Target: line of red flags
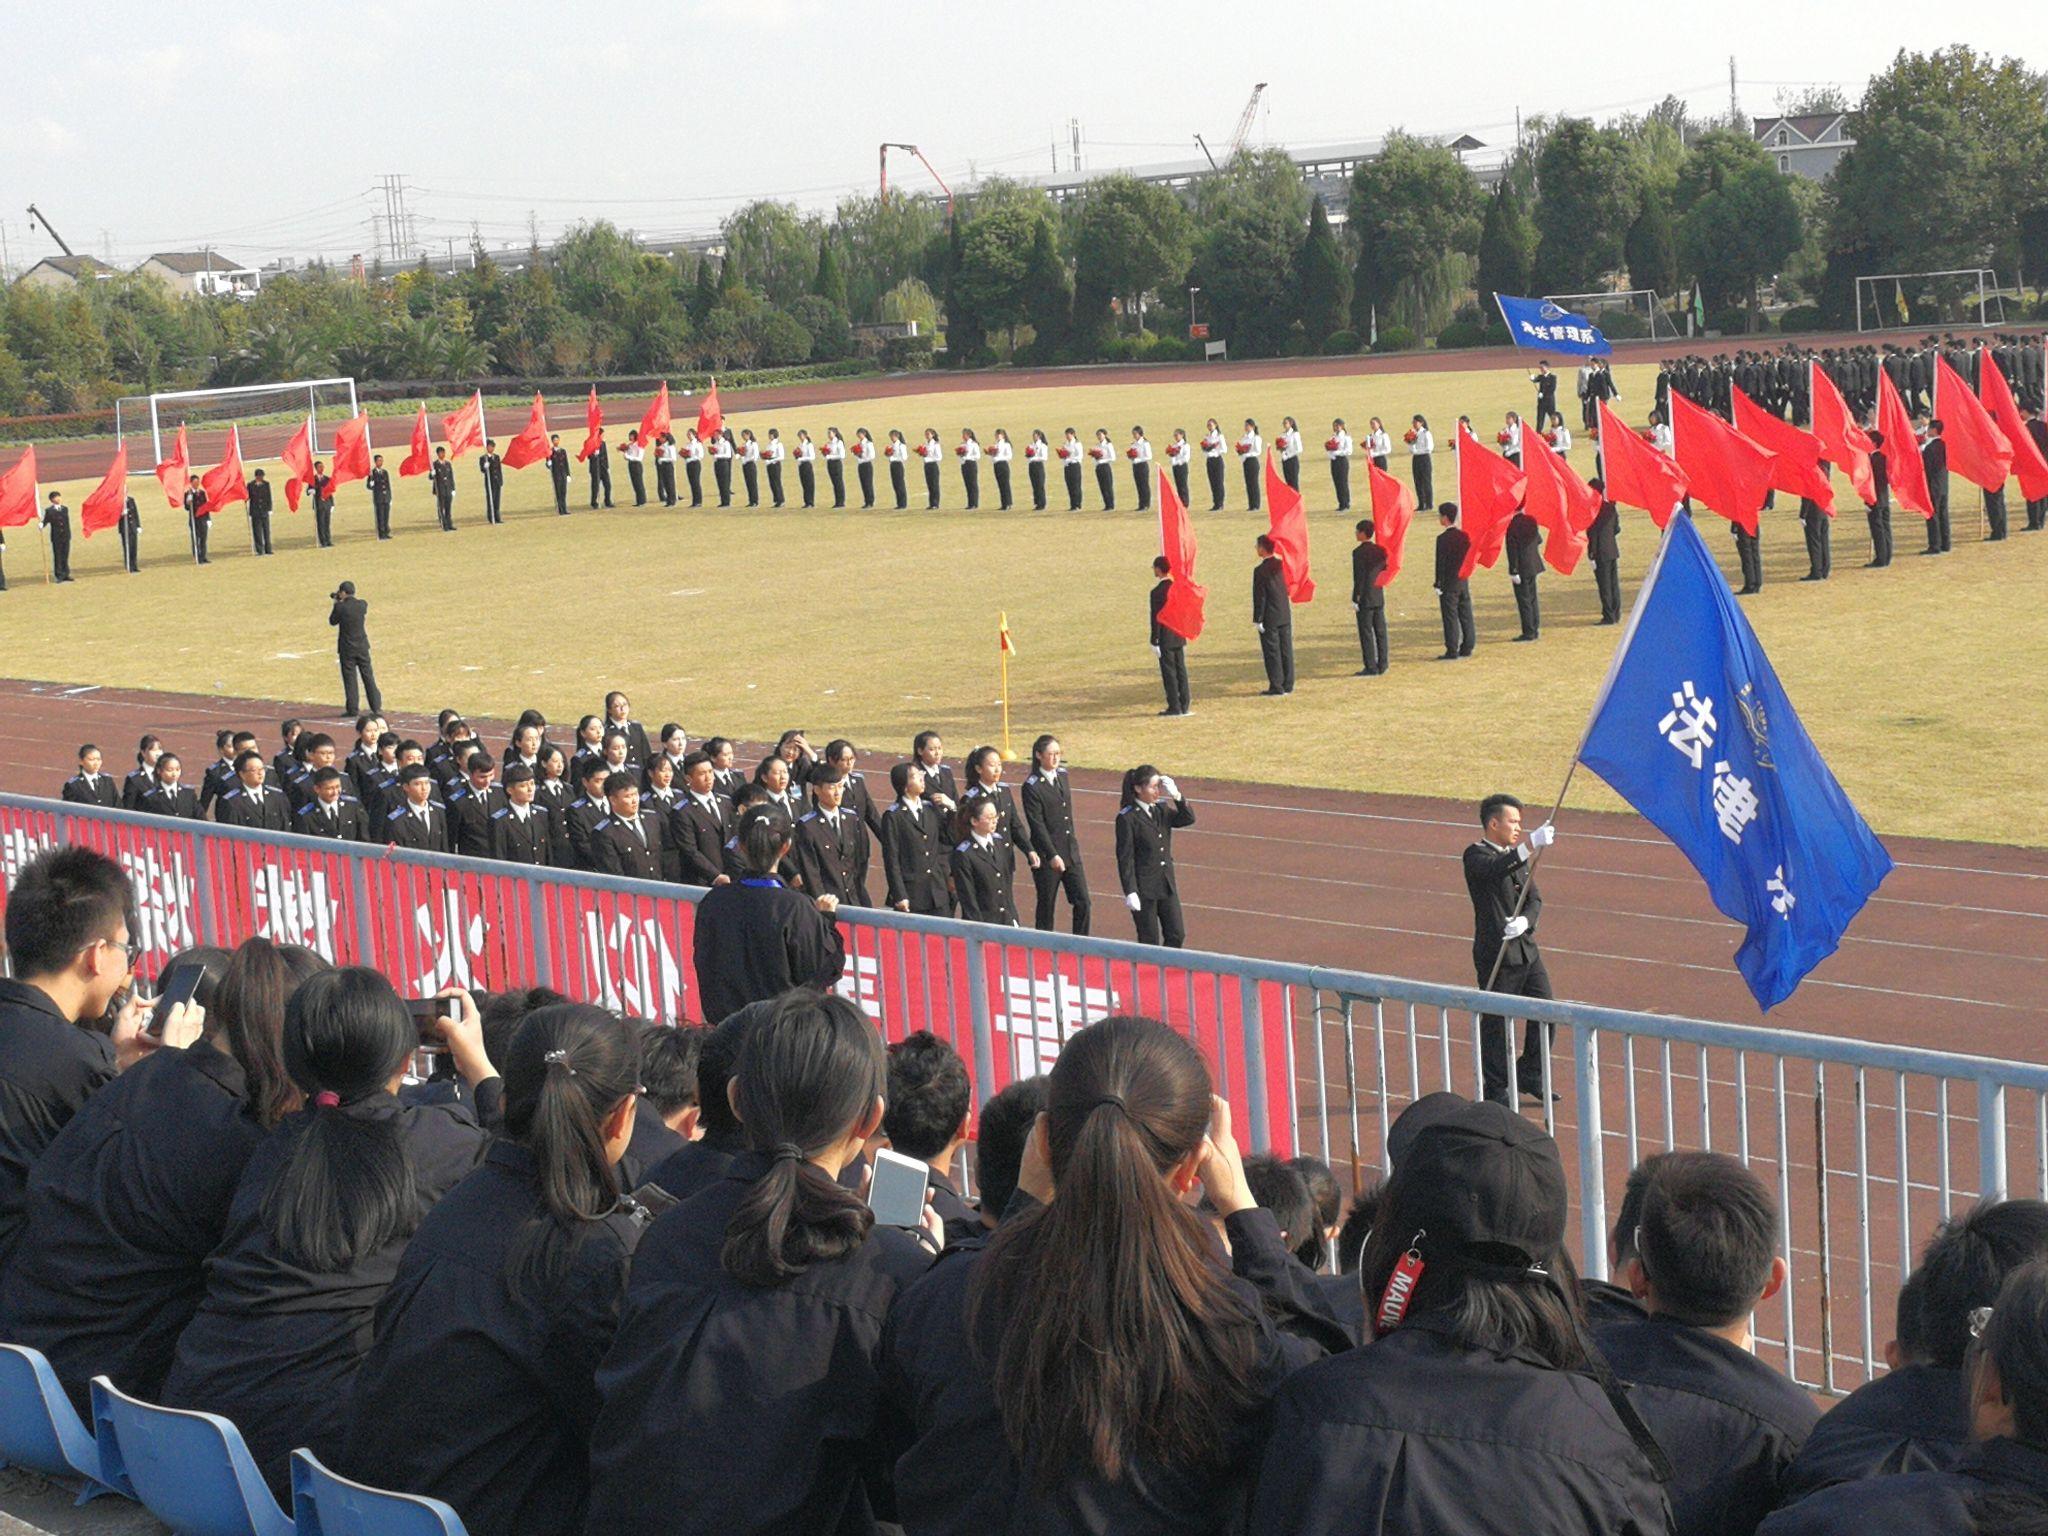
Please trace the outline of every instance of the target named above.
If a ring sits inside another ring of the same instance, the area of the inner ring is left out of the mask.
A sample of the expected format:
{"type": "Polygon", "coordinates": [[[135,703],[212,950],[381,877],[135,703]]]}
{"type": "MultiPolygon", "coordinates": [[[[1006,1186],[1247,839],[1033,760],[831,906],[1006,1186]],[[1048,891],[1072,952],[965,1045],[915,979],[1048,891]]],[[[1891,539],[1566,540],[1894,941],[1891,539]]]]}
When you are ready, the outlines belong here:
{"type": "Polygon", "coordinates": [[[1269,514],[1269,535],[1282,562],[1283,574],[1291,601],[1298,604],[1312,601],[1316,589],[1309,570],[1308,523],[1302,493],[1287,484],[1277,471],[1269,448],[1264,459],[1265,497],[1269,514]]]}
{"type": "Polygon", "coordinates": [[[1492,569],[1503,549],[1509,521],[1522,504],[1528,479],[1520,469],[1481,444],[1466,425],[1461,424],[1453,443],[1459,506],[1463,527],[1470,542],[1460,575],[1468,579],[1479,564],[1492,569]]]}
{"type": "Polygon", "coordinates": [[[124,443],[117,446],[114,457],[97,487],[83,499],[80,509],[81,530],[88,539],[97,531],[118,525],[125,511],[127,495],[128,454],[124,443]]]}
{"type": "Polygon", "coordinates": [[[2014,448],[1967,383],[1938,351],[1935,358],[1932,416],[1942,422],[1950,470],[1988,491],[2001,490],[2010,474],[2014,448]]]}

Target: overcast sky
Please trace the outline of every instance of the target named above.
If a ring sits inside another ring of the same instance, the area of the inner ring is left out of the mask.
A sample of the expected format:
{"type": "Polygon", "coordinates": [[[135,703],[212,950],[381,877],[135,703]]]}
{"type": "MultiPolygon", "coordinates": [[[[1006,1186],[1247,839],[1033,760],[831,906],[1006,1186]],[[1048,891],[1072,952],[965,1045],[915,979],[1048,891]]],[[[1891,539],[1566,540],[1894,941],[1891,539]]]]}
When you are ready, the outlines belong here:
{"type": "MultiPolygon", "coordinates": [[[[1068,121],[1079,119],[1086,170],[1178,160],[1226,142],[1255,81],[1269,82],[1251,139],[1290,147],[1379,137],[1391,128],[1511,141],[1516,111],[1608,116],[1677,93],[1705,112],[1726,108],[1728,53],[1736,55],[1743,110],[1768,115],[1781,91],[1831,81],[1851,94],[1900,47],[2033,48],[2035,66],[2048,66],[2048,26],[2014,26],[2027,6],[1976,9],[1864,0],[1852,8],[1739,0],[1703,7],[1485,1],[1417,8],[1335,3],[992,3],[988,0],[718,0],[331,4],[200,7],[159,0],[103,0],[87,9],[2,0],[12,84],[0,99],[0,231],[15,271],[58,249],[23,213],[34,201],[73,247],[129,265],[152,250],[211,245],[242,259],[369,252],[385,172],[402,174],[421,243],[524,243],[531,216],[548,236],[579,220],[603,216],[654,237],[708,233],[735,204],[766,195],[827,209],[846,191],[873,191],[880,140],[915,141],[956,189],[979,175],[1040,173],[1071,168],[1068,121]]],[[[892,158],[891,175],[918,186],[923,170],[892,158]]]]}

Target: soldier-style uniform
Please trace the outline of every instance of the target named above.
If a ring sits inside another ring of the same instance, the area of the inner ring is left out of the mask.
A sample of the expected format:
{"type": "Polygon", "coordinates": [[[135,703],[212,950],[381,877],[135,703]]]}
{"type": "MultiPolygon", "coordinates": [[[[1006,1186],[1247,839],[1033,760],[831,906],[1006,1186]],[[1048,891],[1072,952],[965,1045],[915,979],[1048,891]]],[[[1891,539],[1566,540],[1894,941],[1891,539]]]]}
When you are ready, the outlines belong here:
{"type": "Polygon", "coordinates": [[[962,919],[1005,926],[1019,925],[1013,891],[1016,850],[998,833],[985,842],[972,836],[956,844],[950,856],[950,869],[962,919]]]}
{"type": "Polygon", "coordinates": [[[643,808],[632,821],[608,815],[594,826],[590,840],[595,866],[602,872],[633,879],[657,881],[662,879],[663,827],[661,816],[643,808]]]}
{"type": "Polygon", "coordinates": [[[484,486],[483,501],[487,525],[502,524],[502,501],[504,474],[502,457],[496,453],[487,451],[479,457],[479,469],[484,486]]]}
{"type": "Polygon", "coordinates": [[[431,483],[435,499],[441,531],[455,531],[452,514],[452,506],[455,495],[455,476],[453,463],[444,457],[434,462],[431,469],[431,483]]]}
{"type": "Polygon", "coordinates": [[[408,800],[386,814],[384,836],[386,841],[404,849],[445,853],[452,848],[446,814],[442,807],[429,801],[423,810],[414,808],[408,800]]]}
{"type": "Polygon", "coordinates": [[[1377,580],[1388,564],[1387,550],[1374,540],[1368,539],[1355,544],[1352,553],[1354,581],[1352,597],[1361,649],[1361,667],[1358,675],[1381,675],[1387,670],[1389,656],[1385,609],[1385,591],[1377,580]]]}
{"type": "Polygon", "coordinates": [[[835,896],[843,906],[871,906],[865,885],[871,853],[868,831],[860,816],[843,804],[835,813],[816,809],[799,818],[795,831],[793,856],[805,894],[814,897],[835,896]]]}
{"type": "Polygon", "coordinates": [[[536,866],[546,866],[552,863],[552,835],[549,813],[536,796],[535,802],[523,807],[508,804],[500,805],[490,813],[493,842],[491,857],[504,861],[536,866]]]}
{"type": "Polygon", "coordinates": [[[898,800],[883,812],[883,848],[889,906],[907,902],[909,911],[928,915],[953,916],[953,903],[948,888],[948,839],[944,812],[933,803],[898,800]]]}
{"type": "Polygon", "coordinates": [[[1172,854],[1172,830],[1194,824],[1195,814],[1185,800],[1162,799],[1150,805],[1136,803],[1123,807],[1116,820],[1116,850],[1120,883],[1126,897],[1136,893],[1142,903],[1132,914],[1139,942],[1177,947],[1184,945],[1185,933],[1172,854]]]}
{"type": "Polygon", "coordinates": [[[1525,511],[1517,511],[1511,519],[1506,534],[1506,552],[1520,624],[1519,641],[1534,641],[1540,637],[1540,610],[1538,584],[1543,563],[1540,528],[1535,519],[1525,511]]]}
{"type": "Polygon", "coordinates": [[[1035,767],[1021,786],[1022,809],[1032,849],[1039,855],[1040,865],[1032,871],[1036,893],[1034,926],[1041,931],[1052,931],[1056,925],[1056,900],[1063,887],[1071,907],[1072,932],[1082,936],[1089,932],[1091,908],[1089,891],[1075,826],[1070,784],[1064,767],[1049,774],[1035,767]],[[1065,869],[1055,869],[1054,859],[1062,860],[1065,869]]]}
{"type": "MultiPolygon", "coordinates": [[[[1555,996],[1535,938],[1542,902],[1530,872],[1528,844],[1504,849],[1482,838],[1467,846],[1462,860],[1475,915],[1473,956],[1478,983],[1498,993],[1546,999],[1555,996]],[[1504,930],[1526,885],[1518,916],[1527,920],[1527,930],[1515,939],[1504,939],[1504,930]],[[1501,959],[1498,973],[1493,972],[1497,955],[1501,959]]],[[[1545,1035],[1534,1022],[1527,1023],[1524,1043],[1516,1065],[1516,1084],[1509,1084],[1507,1019],[1489,1014],[1481,1019],[1481,1051],[1484,1097],[1516,1109],[1515,1087],[1540,1095],[1545,1035]]]]}
{"type": "Polygon", "coordinates": [[[1160,614],[1171,591],[1173,580],[1169,577],[1156,583],[1150,594],[1150,642],[1158,659],[1165,696],[1165,707],[1160,713],[1169,716],[1181,716],[1190,713],[1191,702],[1186,660],[1186,639],[1176,631],[1160,622],[1160,614]]]}
{"type": "Polygon", "coordinates": [[[273,552],[271,519],[273,510],[273,493],[270,481],[266,478],[261,480],[251,479],[247,486],[248,497],[247,510],[251,531],[252,555],[267,556],[273,552]]]}
{"type": "Polygon", "coordinates": [[[264,831],[283,832],[293,830],[292,815],[287,797],[283,791],[267,784],[253,791],[237,781],[220,796],[215,805],[216,819],[219,824],[264,831]]]}
{"type": "Polygon", "coordinates": [[[1291,694],[1295,683],[1291,602],[1282,562],[1277,554],[1264,557],[1255,569],[1252,591],[1252,619],[1258,630],[1262,659],[1268,683],[1267,695],[1291,694]]]}
{"type": "Polygon", "coordinates": [[[122,798],[120,788],[110,774],[103,772],[88,776],[82,772],[74,775],[63,784],[60,797],[64,802],[120,809],[122,798]]]}
{"type": "Polygon", "coordinates": [[[188,786],[181,783],[175,787],[154,784],[144,791],[140,798],[137,809],[144,812],[177,819],[201,819],[202,815],[196,793],[188,786]]]}
{"type": "Polygon", "coordinates": [[[193,485],[184,492],[181,501],[187,513],[191,541],[196,563],[203,565],[210,562],[208,555],[208,541],[210,529],[210,515],[205,513],[207,496],[201,487],[193,485]]]}
{"type": "Polygon", "coordinates": [[[381,466],[372,469],[366,480],[366,485],[372,500],[376,537],[381,541],[391,539],[391,521],[392,491],[389,471],[381,466]]]}
{"type": "Polygon", "coordinates": [[[1593,562],[1595,578],[1601,606],[1601,625],[1610,625],[1620,622],[1622,604],[1619,576],[1618,531],[1619,525],[1618,508],[1612,500],[1603,499],[1588,530],[1589,553],[1593,562]]]}
{"type": "Polygon", "coordinates": [[[367,815],[361,802],[353,797],[344,795],[329,806],[315,798],[300,807],[295,819],[294,830],[302,834],[354,842],[369,841],[367,815]]]}
{"type": "Polygon", "coordinates": [[[1441,660],[1470,657],[1476,644],[1476,632],[1468,580],[1463,574],[1463,565],[1471,546],[1469,537],[1462,528],[1453,525],[1443,529],[1437,537],[1434,582],[1439,599],[1445,646],[1441,660]]]}

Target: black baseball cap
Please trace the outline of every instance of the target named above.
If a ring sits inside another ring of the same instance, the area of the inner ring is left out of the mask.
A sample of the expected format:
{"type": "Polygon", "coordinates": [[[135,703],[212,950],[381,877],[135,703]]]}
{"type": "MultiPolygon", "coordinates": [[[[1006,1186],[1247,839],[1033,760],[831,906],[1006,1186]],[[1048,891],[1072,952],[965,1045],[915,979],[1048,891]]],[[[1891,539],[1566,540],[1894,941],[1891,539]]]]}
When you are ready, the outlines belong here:
{"type": "Polygon", "coordinates": [[[1414,1101],[1396,1117],[1387,1132],[1385,1143],[1387,1160],[1390,1167],[1398,1166],[1415,1139],[1424,1129],[1453,1117],[1471,1103],[1461,1094],[1443,1091],[1426,1095],[1414,1101]]]}
{"type": "Polygon", "coordinates": [[[1568,1198],[1566,1179],[1555,1141],[1539,1127],[1499,1104],[1469,1102],[1422,1128],[1402,1152],[1389,1191],[1387,1219],[1404,1232],[1425,1233],[1419,1245],[1427,1261],[1519,1272],[1551,1265],[1565,1238],[1568,1198]]]}

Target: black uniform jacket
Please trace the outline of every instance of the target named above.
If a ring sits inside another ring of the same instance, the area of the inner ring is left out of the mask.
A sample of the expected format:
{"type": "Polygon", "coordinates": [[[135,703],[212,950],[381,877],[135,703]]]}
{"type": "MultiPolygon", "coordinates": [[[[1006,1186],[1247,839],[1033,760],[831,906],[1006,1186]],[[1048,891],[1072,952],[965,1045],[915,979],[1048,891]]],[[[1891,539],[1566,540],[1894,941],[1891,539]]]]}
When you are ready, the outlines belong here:
{"type": "Polygon", "coordinates": [[[350,796],[342,796],[330,808],[313,799],[300,808],[295,818],[294,830],[303,834],[355,842],[369,841],[367,816],[361,802],[350,796]]]}
{"type": "Polygon", "coordinates": [[[948,855],[952,845],[945,811],[928,801],[913,802],[897,800],[883,812],[883,846],[888,905],[906,901],[913,913],[949,914],[948,855]]]}
{"type": "Polygon", "coordinates": [[[1516,966],[1532,963],[1537,953],[1535,935],[1543,899],[1530,881],[1529,862],[1521,847],[1501,849],[1483,839],[1468,845],[1463,856],[1465,877],[1474,907],[1475,932],[1473,946],[1474,962],[1483,968],[1491,967],[1495,954],[1503,948],[1503,932],[1524,884],[1531,886],[1518,914],[1528,919],[1528,932],[1521,937],[1505,943],[1505,965],[1516,966]]]}
{"type": "Polygon", "coordinates": [[[552,864],[553,841],[551,819],[545,807],[536,799],[527,809],[523,819],[511,805],[500,806],[491,812],[492,843],[491,856],[504,861],[543,866],[552,864]]]}
{"type": "Polygon", "coordinates": [[[1789,1470],[1783,1502],[1789,1502],[1836,1483],[1953,1467],[1969,1448],[1971,1424],[1964,1373],[1926,1363],[1893,1370],[1864,1384],[1820,1418],[1789,1470]]]}
{"type": "Polygon", "coordinates": [[[638,829],[622,819],[609,816],[596,824],[591,833],[590,844],[595,867],[602,872],[633,879],[658,880],[662,879],[663,820],[653,812],[644,809],[637,814],[638,829]]]}
{"type": "Polygon", "coordinates": [[[266,783],[258,790],[250,790],[238,781],[215,801],[215,817],[220,824],[258,830],[283,832],[292,830],[292,811],[288,797],[284,791],[266,783]]]}
{"type": "Polygon", "coordinates": [[[115,1077],[114,1049],[108,1037],[70,1022],[42,990],[10,978],[0,978],[0,1264],[4,1264],[19,1238],[30,1172],[61,1130],[89,1098],[115,1077]]]}
{"type": "Polygon", "coordinates": [[[176,786],[155,785],[144,792],[137,807],[141,811],[178,819],[200,819],[202,814],[196,793],[189,787],[181,783],[176,786]]]}
{"type": "Polygon", "coordinates": [[[1252,587],[1252,621],[1273,628],[1290,627],[1292,620],[1291,603],[1282,562],[1277,555],[1264,558],[1255,569],[1252,587]]]}
{"type": "Polygon", "coordinates": [[[949,862],[954,890],[959,904],[959,915],[963,920],[1009,926],[1018,924],[1013,889],[1015,855],[1013,849],[998,833],[984,849],[972,838],[959,842],[952,851],[949,862]]]}
{"type": "Polygon", "coordinates": [[[693,795],[686,795],[669,817],[670,832],[680,854],[681,882],[687,885],[710,887],[723,872],[723,847],[732,830],[730,804],[714,792],[710,797],[712,808],[707,810],[693,795]]]}
{"type": "Polygon", "coordinates": [[[1148,900],[1177,894],[1177,881],[1172,858],[1172,832],[1193,824],[1196,816],[1187,802],[1162,799],[1152,805],[1134,804],[1121,809],[1116,820],[1116,846],[1119,880],[1125,895],[1135,893],[1148,900]]]}
{"type": "Polygon", "coordinates": [[[866,877],[871,855],[868,829],[856,813],[842,805],[835,817],[829,819],[823,811],[810,811],[797,822],[793,855],[806,894],[814,898],[826,895],[836,896],[843,905],[866,907],[872,905],[866,889],[866,877]]]}
{"type": "Polygon", "coordinates": [[[715,1024],[752,1001],[772,998],[800,985],[826,990],[838,982],[844,967],[844,946],[835,922],[808,898],[773,879],[750,878],[713,889],[697,905],[693,937],[694,959],[704,1019],[715,1024]]]}
{"type": "Polygon", "coordinates": [[[1069,870],[1080,867],[1080,849],[1074,821],[1071,784],[1064,767],[1049,775],[1035,768],[1026,776],[1021,789],[1021,798],[1031,846],[1045,863],[1055,856],[1062,858],[1069,870]]]}
{"type": "Polygon", "coordinates": [[[1874,1478],[1821,1491],[1777,1513],[1760,1527],[1760,1536],[1863,1536],[1879,1532],[1911,1533],[1915,1536],[1988,1536],[1991,1532],[2026,1529],[1992,1519],[1979,1523],[1977,1505],[1980,1500],[2001,1495],[2023,1501],[2035,1513],[2048,1501],[2048,1451],[2004,1437],[1968,1447],[1953,1469],[1874,1478]]]}
{"type": "Polygon", "coordinates": [[[425,821],[408,801],[385,814],[384,841],[406,849],[444,853],[452,850],[446,813],[440,806],[428,803],[425,821]]]}
{"type": "Polygon", "coordinates": [[[121,789],[110,774],[102,772],[89,779],[82,773],[73,776],[62,785],[61,798],[63,802],[114,808],[121,807],[121,789]]]}
{"type": "Polygon", "coordinates": [[[1462,571],[1464,561],[1471,548],[1470,537],[1461,529],[1454,526],[1439,532],[1435,548],[1434,585],[1440,593],[1452,592],[1463,578],[1462,571]]]}
{"type": "Polygon", "coordinates": [[[1378,584],[1378,577],[1389,561],[1386,549],[1376,542],[1368,540],[1354,545],[1352,556],[1354,582],[1351,601],[1364,611],[1384,607],[1385,589],[1378,584]]]}

